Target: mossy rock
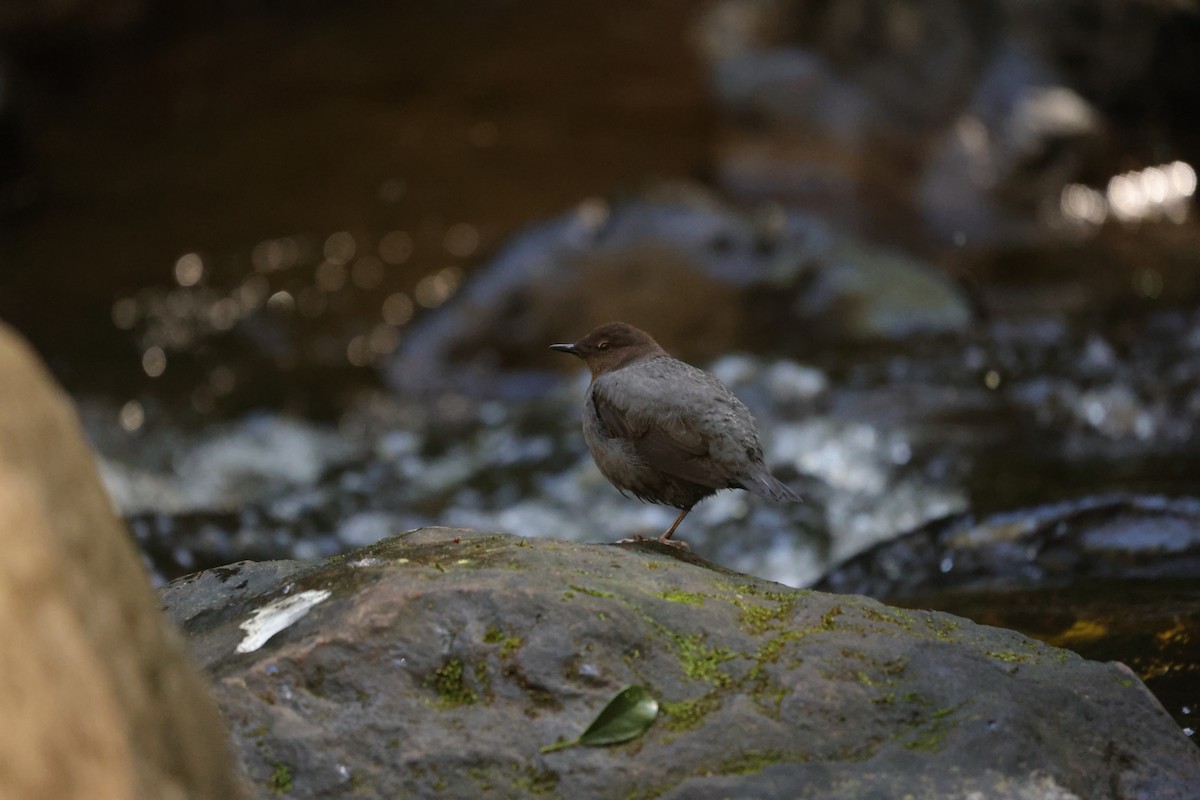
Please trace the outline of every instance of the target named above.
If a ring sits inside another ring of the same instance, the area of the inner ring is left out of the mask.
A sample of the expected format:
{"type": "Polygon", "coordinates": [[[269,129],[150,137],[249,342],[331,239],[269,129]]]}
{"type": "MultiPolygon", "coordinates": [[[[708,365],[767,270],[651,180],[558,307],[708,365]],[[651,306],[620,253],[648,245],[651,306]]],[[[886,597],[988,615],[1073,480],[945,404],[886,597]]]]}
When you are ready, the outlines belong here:
{"type": "Polygon", "coordinates": [[[688,797],[830,798],[980,796],[996,798],[1043,796],[1187,798],[1200,783],[1200,751],[1184,737],[1136,678],[1118,665],[1091,662],[1007,630],[986,627],[940,613],[891,608],[865,598],[796,590],[722,569],[656,545],[588,545],[446,529],[423,529],[317,564],[238,565],[176,582],[162,592],[167,607],[192,636],[194,650],[215,679],[216,693],[263,799],[278,791],[278,764],[289,764],[290,797],[688,797]],[[618,690],[639,683],[661,702],[662,716],[644,735],[623,745],[541,752],[542,746],[578,736],[618,690]],[[258,649],[244,653],[248,620],[269,621],[271,612],[296,616],[258,649]]]}

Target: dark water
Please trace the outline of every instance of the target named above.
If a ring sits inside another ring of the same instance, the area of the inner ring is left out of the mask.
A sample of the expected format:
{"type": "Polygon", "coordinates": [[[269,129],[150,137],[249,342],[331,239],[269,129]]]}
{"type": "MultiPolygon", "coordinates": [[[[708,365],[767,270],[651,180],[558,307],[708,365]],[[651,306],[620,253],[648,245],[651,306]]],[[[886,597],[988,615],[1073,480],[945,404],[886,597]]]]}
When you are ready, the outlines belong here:
{"type": "Polygon", "coordinates": [[[939,594],[903,599],[897,604],[915,608],[935,608],[970,618],[974,621],[1018,630],[1050,644],[1075,651],[1086,658],[1101,661],[1120,661],[1130,667],[1159,699],[1189,737],[1194,737],[1200,712],[1200,659],[1196,648],[1200,638],[1200,585],[1194,580],[1159,580],[1153,581],[1081,581],[1069,587],[1036,590],[939,594]]]}
{"type": "Polygon", "coordinates": [[[216,365],[238,366],[238,344],[218,335],[186,341],[158,380],[145,377],[140,357],[151,341],[113,328],[112,303],[142,293],[142,306],[176,287],[175,264],[188,252],[203,257],[205,285],[228,295],[254,273],[255,245],[282,240],[268,292],[312,287],[330,236],[345,232],[353,242],[346,272],[364,255],[382,261],[381,278],[358,290],[350,276],[302,326],[310,353],[257,353],[276,385],[260,376],[237,403],[319,405],[327,398],[311,383],[371,381],[341,353],[327,355],[316,340],[329,333],[345,350],[348,328],[370,328],[390,293],[413,293],[421,279],[448,269],[469,271],[517,228],[596,195],[622,191],[657,176],[695,176],[704,171],[709,126],[701,73],[686,42],[688,3],[559,3],[455,2],[422,5],[359,2],[323,7],[257,3],[216,14],[159,12],[132,29],[91,40],[30,34],[15,38],[12,77],[25,144],[23,205],[0,223],[0,315],[31,338],[72,391],[96,391],[119,398],[186,395],[216,365]],[[378,248],[391,240],[391,257],[378,248]]]}

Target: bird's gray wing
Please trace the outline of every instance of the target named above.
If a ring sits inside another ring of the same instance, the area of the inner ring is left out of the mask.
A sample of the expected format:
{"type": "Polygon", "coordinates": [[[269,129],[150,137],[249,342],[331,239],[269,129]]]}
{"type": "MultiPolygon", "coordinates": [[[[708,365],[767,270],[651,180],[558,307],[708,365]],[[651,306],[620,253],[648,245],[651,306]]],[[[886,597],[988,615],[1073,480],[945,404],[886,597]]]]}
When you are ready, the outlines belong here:
{"type": "Polygon", "coordinates": [[[614,391],[602,381],[592,386],[592,405],[604,431],[611,437],[624,439],[630,443],[636,454],[652,467],[677,478],[715,489],[729,488],[729,476],[708,457],[710,449],[708,440],[695,426],[689,425],[687,416],[674,409],[665,409],[651,419],[648,414],[634,412],[628,399],[622,401],[621,395],[626,393],[614,391]]]}

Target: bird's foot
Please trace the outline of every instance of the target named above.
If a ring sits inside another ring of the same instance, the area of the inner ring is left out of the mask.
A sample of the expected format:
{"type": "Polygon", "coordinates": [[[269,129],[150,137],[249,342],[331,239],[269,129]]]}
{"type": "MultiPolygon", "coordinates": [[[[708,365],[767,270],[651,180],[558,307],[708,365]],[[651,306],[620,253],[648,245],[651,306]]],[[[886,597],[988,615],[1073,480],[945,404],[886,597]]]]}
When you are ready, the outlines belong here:
{"type": "Polygon", "coordinates": [[[646,542],[654,542],[681,550],[690,550],[690,546],[685,541],[667,538],[666,536],[654,537],[648,537],[640,534],[636,534],[631,538],[624,538],[615,542],[618,544],[632,544],[646,542]]]}

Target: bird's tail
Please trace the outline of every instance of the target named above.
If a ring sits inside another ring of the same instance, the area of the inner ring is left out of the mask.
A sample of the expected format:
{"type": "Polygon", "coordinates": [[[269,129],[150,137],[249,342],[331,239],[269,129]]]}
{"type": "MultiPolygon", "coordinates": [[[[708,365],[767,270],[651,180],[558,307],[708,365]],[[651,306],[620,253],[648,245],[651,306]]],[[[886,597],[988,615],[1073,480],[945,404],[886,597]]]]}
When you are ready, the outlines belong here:
{"type": "Polygon", "coordinates": [[[799,502],[803,499],[793,490],[781,482],[764,469],[742,482],[743,488],[765,499],[776,501],[786,501],[799,502]]]}

